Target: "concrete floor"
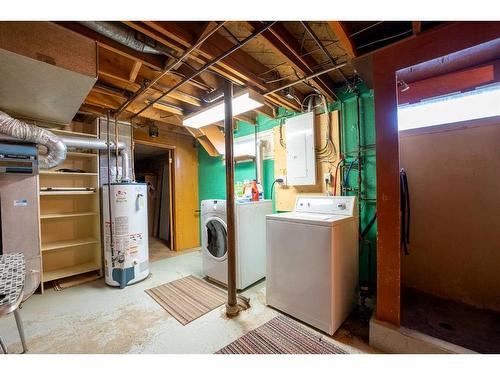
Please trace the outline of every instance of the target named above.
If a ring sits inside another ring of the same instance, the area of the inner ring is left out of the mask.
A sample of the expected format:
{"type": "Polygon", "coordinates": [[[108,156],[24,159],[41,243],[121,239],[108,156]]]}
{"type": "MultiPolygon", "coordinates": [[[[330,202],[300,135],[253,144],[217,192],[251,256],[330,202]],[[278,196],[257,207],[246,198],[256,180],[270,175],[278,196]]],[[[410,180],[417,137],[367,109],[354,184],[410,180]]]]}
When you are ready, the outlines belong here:
{"type": "MultiPolygon", "coordinates": [[[[103,279],[57,292],[49,288],[44,295],[34,295],[24,304],[21,313],[24,324],[29,353],[212,353],[225,346],[249,331],[263,324],[279,313],[265,305],[265,282],[260,282],[241,293],[250,298],[252,307],[234,319],[226,319],[224,305],[185,326],[182,325],[144,292],[144,290],[191,274],[201,276],[201,256],[199,250],[157,261],[151,264],[151,276],[146,280],[122,290],[105,286],[103,279]]],[[[364,338],[356,336],[355,330],[349,333],[349,327],[344,327],[336,333],[335,341],[347,350],[356,353],[373,351],[366,343],[364,338]]],[[[21,347],[13,315],[0,319],[0,333],[10,352],[21,352],[21,347]]]]}

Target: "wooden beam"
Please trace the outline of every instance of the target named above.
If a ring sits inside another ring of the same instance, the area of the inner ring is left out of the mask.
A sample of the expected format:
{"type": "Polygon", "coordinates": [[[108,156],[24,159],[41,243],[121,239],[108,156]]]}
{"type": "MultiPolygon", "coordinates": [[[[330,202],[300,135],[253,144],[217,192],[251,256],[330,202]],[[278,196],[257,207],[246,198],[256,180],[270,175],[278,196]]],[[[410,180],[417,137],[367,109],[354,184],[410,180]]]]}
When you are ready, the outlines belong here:
{"type": "Polygon", "coordinates": [[[178,52],[184,52],[184,47],[183,45],[165,37],[165,35],[151,27],[145,22],[127,21],[121,21],[126,25],[142,33],[156,41],[178,52]]]}
{"type": "Polygon", "coordinates": [[[141,67],[142,67],[142,63],[139,61],[135,61],[130,72],[129,77],[129,81],[131,82],[135,82],[141,67]]]}
{"type": "Polygon", "coordinates": [[[245,122],[251,125],[256,125],[256,119],[248,115],[242,114],[238,114],[240,115],[236,115],[233,117],[239,121],[245,122]]]}
{"type": "MultiPolygon", "coordinates": [[[[161,111],[162,111],[175,114],[178,115],[183,115],[183,110],[178,108],[167,105],[160,102],[159,102],[152,104],[153,108],[160,110],[161,111]]],[[[150,102],[146,101],[146,105],[147,104],[150,102]]]]}
{"type": "Polygon", "coordinates": [[[411,103],[415,103],[428,98],[444,95],[456,92],[463,92],[481,86],[496,82],[500,72],[500,59],[488,64],[469,68],[454,72],[413,82],[405,82],[409,85],[409,89],[402,92],[398,90],[398,104],[411,103]]]}
{"type": "Polygon", "coordinates": [[[357,56],[357,52],[356,47],[354,43],[348,34],[345,27],[341,21],[327,21],[330,27],[339,40],[341,45],[346,52],[349,58],[354,58],[357,56]]]}
{"type": "MultiPolygon", "coordinates": [[[[214,66],[213,70],[218,72],[232,81],[239,84],[244,84],[248,82],[253,86],[263,90],[267,89],[257,75],[269,69],[268,68],[242,50],[238,50],[214,66]]],[[[185,48],[190,48],[195,42],[192,34],[187,30],[175,22],[171,22],[145,21],[144,23],[179,43],[185,46],[185,48]]],[[[209,38],[198,50],[198,54],[206,61],[214,58],[227,50],[234,45],[222,35],[216,33],[209,38]]]]}
{"type": "MultiPolygon", "coordinates": [[[[313,67],[319,64],[310,54],[302,57],[300,44],[284,26],[283,24],[277,23],[268,30],[262,33],[262,36],[282,55],[297,69],[301,71],[304,74],[314,73],[313,67]]],[[[336,96],[334,90],[334,81],[326,74],[320,77],[316,77],[311,80],[327,97],[329,100],[333,100],[336,96]]],[[[261,26],[259,21],[251,21],[247,23],[253,30],[261,26]]]]}
{"type": "Polygon", "coordinates": [[[61,21],[56,23],[96,41],[99,46],[113,52],[126,57],[135,61],[138,61],[155,70],[161,70],[165,63],[165,59],[158,55],[142,53],[134,50],[102,35],[75,22],[61,21]]]}
{"type": "Polygon", "coordinates": [[[412,25],[413,35],[417,35],[420,34],[421,30],[421,21],[412,21],[412,25]]]}
{"type": "Polygon", "coordinates": [[[266,116],[270,118],[275,118],[277,114],[276,115],[276,110],[272,107],[266,104],[266,105],[255,109],[254,112],[266,116]]]}

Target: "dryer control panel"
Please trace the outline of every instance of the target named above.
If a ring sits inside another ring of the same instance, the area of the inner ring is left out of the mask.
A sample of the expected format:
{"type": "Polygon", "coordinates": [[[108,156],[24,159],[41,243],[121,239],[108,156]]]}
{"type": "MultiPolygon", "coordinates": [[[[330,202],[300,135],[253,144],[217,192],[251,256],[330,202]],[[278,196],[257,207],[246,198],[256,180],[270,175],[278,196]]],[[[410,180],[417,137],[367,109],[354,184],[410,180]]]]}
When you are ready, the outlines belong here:
{"type": "Polygon", "coordinates": [[[297,196],[295,207],[295,212],[301,212],[320,213],[350,216],[358,216],[356,196],[297,196]]]}

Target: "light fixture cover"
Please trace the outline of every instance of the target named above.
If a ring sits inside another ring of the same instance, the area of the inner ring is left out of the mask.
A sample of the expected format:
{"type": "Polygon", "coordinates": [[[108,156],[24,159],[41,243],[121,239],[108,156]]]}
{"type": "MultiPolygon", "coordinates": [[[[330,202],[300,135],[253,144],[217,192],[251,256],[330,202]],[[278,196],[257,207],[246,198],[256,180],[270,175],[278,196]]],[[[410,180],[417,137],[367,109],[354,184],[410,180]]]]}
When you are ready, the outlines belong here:
{"type": "MultiPolygon", "coordinates": [[[[194,128],[199,128],[224,120],[225,114],[225,108],[224,101],[222,101],[184,118],[183,125],[194,128]]],[[[263,96],[250,89],[248,89],[233,97],[232,102],[232,107],[233,116],[236,116],[257,108],[263,106],[265,103],[263,96]]]]}

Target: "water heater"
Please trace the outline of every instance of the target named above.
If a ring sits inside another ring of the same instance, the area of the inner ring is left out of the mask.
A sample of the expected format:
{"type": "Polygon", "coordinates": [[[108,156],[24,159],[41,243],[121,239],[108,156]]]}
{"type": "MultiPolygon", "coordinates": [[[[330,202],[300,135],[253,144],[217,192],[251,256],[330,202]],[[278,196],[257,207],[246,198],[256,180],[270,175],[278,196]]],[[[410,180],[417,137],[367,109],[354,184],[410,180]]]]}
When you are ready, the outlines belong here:
{"type": "Polygon", "coordinates": [[[119,183],[103,184],[103,188],[104,244],[105,281],[108,285],[117,286],[121,288],[145,279],[149,274],[148,224],[147,205],[147,185],[143,183],[119,183]],[[108,193],[110,198],[108,201],[108,193]]]}

